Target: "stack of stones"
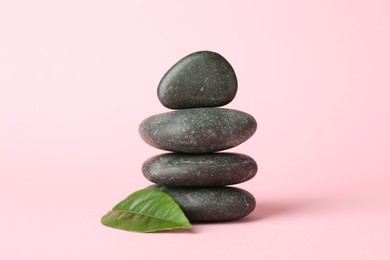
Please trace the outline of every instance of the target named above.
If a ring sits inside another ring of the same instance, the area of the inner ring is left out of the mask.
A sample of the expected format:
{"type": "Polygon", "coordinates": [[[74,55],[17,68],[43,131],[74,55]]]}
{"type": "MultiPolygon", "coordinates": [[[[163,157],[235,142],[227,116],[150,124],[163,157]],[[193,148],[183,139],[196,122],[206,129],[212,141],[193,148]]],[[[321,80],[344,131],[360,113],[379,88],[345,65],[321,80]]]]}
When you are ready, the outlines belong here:
{"type": "Polygon", "coordinates": [[[254,177],[257,171],[257,164],[252,158],[243,154],[217,152],[234,147],[246,141],[255,133],[257,126],[255,119],[249,114],[236,110],[217,107],[225,105],[233,100],[237,91],[237,80],[234,70],[227,60],[217,53],[208,51],[202,51],[190,54],[178,62],[164,75],[158,87],[158,98],[164,106],[175,111],[154,115],[144,120],[139,127],[139,132],[143,140],[153,147],[173,152],[158,155],[145,161],[142,167],[142,172],[147,179],[156,184],[148,187],[166,192],[177,202],[190,221],[224,221],[237,219],[246,216],[254,210],[256,203],[255,198],[248,192],[242,189],[225,186],[244,182],[254,177]]]}

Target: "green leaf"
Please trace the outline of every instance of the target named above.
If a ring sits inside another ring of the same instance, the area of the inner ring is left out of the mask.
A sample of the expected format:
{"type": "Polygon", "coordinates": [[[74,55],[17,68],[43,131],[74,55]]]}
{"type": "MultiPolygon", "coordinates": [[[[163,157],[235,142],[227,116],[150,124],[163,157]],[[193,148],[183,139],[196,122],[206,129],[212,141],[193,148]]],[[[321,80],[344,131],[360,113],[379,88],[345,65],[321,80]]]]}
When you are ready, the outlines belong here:
{"type": "Polygon", "coordinates": [[[141,232],[152,232],[182,228],[190,228],[192,227],[188,220],[179,206],[167,193],[155,190],[144,189],[133,193],[119,203],[101,219],[102,224],[114,228],[128,231],[141,232]]]}

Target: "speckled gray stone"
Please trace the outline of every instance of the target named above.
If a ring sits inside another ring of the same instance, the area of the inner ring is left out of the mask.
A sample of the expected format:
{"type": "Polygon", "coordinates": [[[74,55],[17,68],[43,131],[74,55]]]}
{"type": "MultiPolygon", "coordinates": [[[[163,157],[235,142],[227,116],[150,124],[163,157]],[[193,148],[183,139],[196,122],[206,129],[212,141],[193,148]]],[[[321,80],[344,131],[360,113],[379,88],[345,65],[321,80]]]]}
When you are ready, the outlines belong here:
{"type": "Polygon", "coordinates": [[[159,84],[157,92],[158,97],[161,103],[168,108],[177,109],[205,107],[216,107],[226,105],[234,99],[237,91],[237,79],[234,70],[227,60],[217,53],[208,51],[199,51],[191,54],[185,57],[178,62],[164,75],[159,84]]]}
{"type": "Polygon", "coordinates": [[[156,148],[170,151],[188,153],[209,153],[231,148],[236,146],[242,143],[248,139],[255,133],[257,126],[256,120],[249,114],[237,110],[220,108],[193,108],[164,113],[152,116],[144,120],[139,127],[139,132],[143,140],[150,145],[156,148]]]}
{"type": "Polygon", "coordinates": [[[230,187],[214,187],[200,188],[178,187],[170,187],[153,185],[146,188],[150,189],[156,189],[167,193],[176,201],[190,221],[195,222],[229,221],[241,218],[249,214],[254,210],[256,203],[254,196],[248,192],[242,189],[230,187]]]}
{"type": "Polygon", "coordinates": [[[203,187],[208,186],[221,186],[242,183],[254,177],[257,171],[257,165],[254,159],[244,154],[226,153],[196,154],[189,154],[167,153],[155,156],[145,161],[142,167],[142,172],[147,179],[159,185],[174,186],[203,187]]]}

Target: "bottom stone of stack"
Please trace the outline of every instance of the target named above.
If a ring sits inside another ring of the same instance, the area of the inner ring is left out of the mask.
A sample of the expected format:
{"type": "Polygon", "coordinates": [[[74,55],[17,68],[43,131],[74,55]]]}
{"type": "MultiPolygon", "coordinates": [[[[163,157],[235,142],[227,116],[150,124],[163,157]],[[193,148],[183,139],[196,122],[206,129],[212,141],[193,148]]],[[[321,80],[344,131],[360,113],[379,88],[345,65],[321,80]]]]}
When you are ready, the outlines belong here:
{"type": "Polygon", "coordinates": [[[159,190],[168,193],[178,204],[191,222],[205,222],[226,221],[235,220],[246,216],[252,212],[255,209],[256,203],[254,196],[247,191],[242,189],[231,187],[206,187],[202,188],[182,187],[173,187],[153,185],[146,188],[149,189],[159,190]]]}

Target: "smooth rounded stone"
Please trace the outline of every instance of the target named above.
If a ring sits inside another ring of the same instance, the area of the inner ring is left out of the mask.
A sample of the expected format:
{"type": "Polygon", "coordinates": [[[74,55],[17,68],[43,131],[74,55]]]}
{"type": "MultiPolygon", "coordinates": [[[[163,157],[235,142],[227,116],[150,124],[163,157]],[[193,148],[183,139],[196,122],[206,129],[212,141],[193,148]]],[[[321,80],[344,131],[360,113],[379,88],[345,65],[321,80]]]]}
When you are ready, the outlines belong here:
{"type": "Polygon", "coordinates": [[[171,187],[154,185],[146,188],[149,189],[156,189],[167,193],[176,201],[183,211],[188,219],[193,222],[229,221],[241,218],[249,214],[254,210],[256,203],[254,196],[245,190],[231,187],[213,187],[201,188],[179,187],[171,187]]]}
{"type": "Polygon", "coordinates": [[[190,109],[180,110],[156,115],[149,117],[142,122],[139,127],[139,132],[142,139],[151,146],[161,149],[170,151],[186,153],[209,153],[228,149],[236,146],[244,142],[248,139],[255,133],[257,126],[256,120],[249,114],[237,110],[221,108],[194,108],[190,109]]]}
{"type": "Polygon", "coordinates": [[[173,186],[206,187],[204,186],[221,186],[241,183],[247,181],[255,176],[258,168],[255,160],[248,156],[243,154],[229,153],[191,154],[168,153],[155,156],[145,161],[142,167],[143,175],[150,181],[160,185],[173,186]]]}
{"type": "Polygon", "coordinates": [[[203,107],[216,107],[226,105],[234,99],[237,91],[237,79],[234,70],[227,60],[219,54],[211,51],[199,51],[191,54],[185,57],[178,62],[164,75],[159,84],[157,92],[159,100],[165,107],[173,109],[179,109],[203,107]]]}

